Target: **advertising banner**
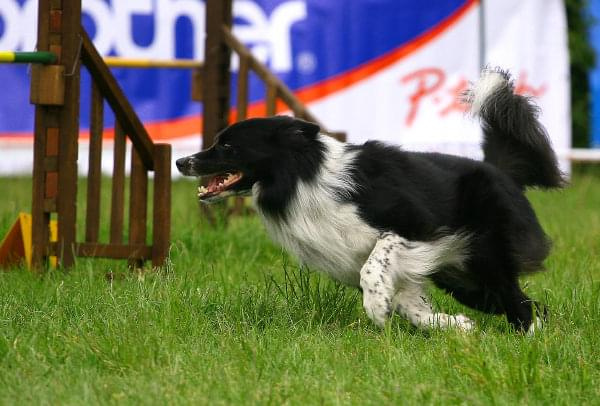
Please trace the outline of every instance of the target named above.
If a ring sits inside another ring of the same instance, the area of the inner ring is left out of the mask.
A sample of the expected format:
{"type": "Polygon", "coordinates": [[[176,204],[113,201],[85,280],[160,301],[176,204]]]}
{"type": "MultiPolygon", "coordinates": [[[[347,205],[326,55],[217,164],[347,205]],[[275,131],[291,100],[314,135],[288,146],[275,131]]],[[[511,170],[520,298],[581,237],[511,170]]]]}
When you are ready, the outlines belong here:
{"type": "Polygon", "coordinates": [[[600,0],[590,0],[588,5],[591,18],[595,22],[590,29],[589,37],[595,52],[596,58],[596,63],[594,68],[590,74],[589,78],[591,94],[591,109],[590,113],[591,121],[591,135],[590,146],[594,148],[600,148],[600,25],[597,23],[600,18],[600,0]]]}
{"type": "MultiPolygon", "coordinates": [[[[359,143],[371,139],[379,139],[411,149],[447,152],[479,158],[480,129],[477,122],[467,117],[456,97],[476,78],[483,63],[508,68],[515,75],[517,91],[535,97],[542,110],[541,117],[559,154],[570,148],[569,82],[565,11],[562,0],[434,0],[423,2],[408,0],[236,0],[233,7],[234,32],[251,51],[288,85],[318,118],[331,130],[347,132],[348,141],[359,143]]],[[[157,59],[190,58],[202,60],[204,52],[205,6],[203,0],[83,0],[84,25],[102,55],[157,59]]],[[[193,152],[200,147],[202,105],[190,99],[191,72],[171,69],[112,69],[154,139],[174,144],[174,157],[193,152]]],[[[31,173],[32,155],[33,106],[29,104],[29,72],[26,66],[0,65],[0,155],[0,174],[31,173]]],[[[35,50],[37,0],[0,0],[0,50],[35,50]]],[[[86,169],[86,132],[89,125],[90,78],[83,74],[82,91],[80,172],[86,169]]],[[[255,76],[250,78],[250,114],[264,115],[264,87],[255,76]]],[[[235,103],[235,79],[239,61],[232,57],[232,107],[235,103]]],[[[106,112],[105,127],[114,126],[111,112],[106,112]]],[[[108,157],[102,163],[106,169],[113,167],[108,157]]]]}

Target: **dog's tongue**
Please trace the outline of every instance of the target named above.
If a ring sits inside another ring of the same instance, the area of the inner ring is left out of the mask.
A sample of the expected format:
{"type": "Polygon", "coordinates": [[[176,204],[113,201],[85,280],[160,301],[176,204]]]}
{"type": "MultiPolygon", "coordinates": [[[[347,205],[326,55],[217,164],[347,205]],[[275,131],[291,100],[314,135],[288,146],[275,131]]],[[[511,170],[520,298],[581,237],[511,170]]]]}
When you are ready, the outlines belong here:
{"type": "Polygon", "coordinates": [[[216,175],[210,179],[207,188],[209,192],[213,192],[217,190],[218,189],[220,184],[221,184],[225,181],[226,177],[227,176],[220,175],[216,175]]]}

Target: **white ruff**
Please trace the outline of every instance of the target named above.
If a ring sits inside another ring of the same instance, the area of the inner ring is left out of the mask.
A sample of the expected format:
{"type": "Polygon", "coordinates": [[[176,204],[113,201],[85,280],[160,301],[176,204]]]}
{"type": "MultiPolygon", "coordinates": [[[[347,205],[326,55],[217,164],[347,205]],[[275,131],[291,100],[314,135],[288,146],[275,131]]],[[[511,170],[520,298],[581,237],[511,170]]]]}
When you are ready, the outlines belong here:
{"type": "MultiPolygon", "coordinates": [[[[360,286],[360,271],[376,242],[379,232],[367,224],[360,218],[355,205],[340,202],[336,196],[354,191],[349,172],[357,153],[345,151],[344,144],[322,134],[319,139],[326,145],[325,160],[316,179],[311,182],[298,181],[296,194],[292,198],[287,209],[287,217],[285,221],[273,217],[261,211],[257,204],[255,205],[271,238],[298,257],[302,262],[325,272],[338,281],[351,286],[360,286]]],[[[260,192],[260,184],[255,184],[253,188],[253,196],[255,203],[260,192]]]]}

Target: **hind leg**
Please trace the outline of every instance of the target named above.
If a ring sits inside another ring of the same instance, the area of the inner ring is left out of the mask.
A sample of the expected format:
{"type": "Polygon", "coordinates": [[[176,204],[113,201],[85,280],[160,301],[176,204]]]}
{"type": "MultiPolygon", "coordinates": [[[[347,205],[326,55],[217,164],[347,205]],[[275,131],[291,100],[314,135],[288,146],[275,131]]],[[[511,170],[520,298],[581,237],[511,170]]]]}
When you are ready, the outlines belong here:
{"type": "Polygon", "coordinates": [[[474,326],[474,322],[462,314],[456,315],[451,315],[443,313],[436,313],[432,308],[425,293],[423,285],[419,283],[413,283],[407,282],[396,293],[392,302],[395,311],[410,321],[413,325],[423,328],[430,328],[434,327],[441,328],[455,327],[466,331],[471,330],[474,326]]]}
{"type": "Polygon", "coordinates": [[[527,296],[522,291],[517,283],[512,289],[511,293],[509,293],[504,297],[505,303],[505,311],[507,319],[517,331],[526,332],[531,335],[542,328],[542,324],[546,317],[546,311],[544,307],[527,296]]]}
{"type": "Polygon", "coordinates": [[[490,314],[505,314],[509,323],[518,331],[527,332],[531,334],[535,331],[541,328],[542,321],[545,317],[545,313],[542,307],[526,296],[519,287],[516,281],[505,286],[497,285],[493,287],[482,286],[477,289],[464,290],[455,288],[451,290],[454,297],[461,303],[480,311],[490,314]]]}

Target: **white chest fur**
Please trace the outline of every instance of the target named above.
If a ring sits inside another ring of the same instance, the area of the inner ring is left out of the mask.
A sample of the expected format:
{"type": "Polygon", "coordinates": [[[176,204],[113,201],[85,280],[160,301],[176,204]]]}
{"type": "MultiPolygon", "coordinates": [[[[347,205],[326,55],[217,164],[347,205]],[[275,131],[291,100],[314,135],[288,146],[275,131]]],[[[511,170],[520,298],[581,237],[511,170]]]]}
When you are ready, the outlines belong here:
{"type": "MultiPolygon", "coordinates": [[[[309,183],[300,181],[297,186],[297,190],[288,207],[286,220],[275,219],[257,209],[270,236],[287,250],[296,255],[300,261],[325,272],[335,279],[347,285],[359,286],[360,270],[376,243],[378,232],[363,221],[358,214],[355,205],[339,202],[339,195],[350,192],[353,186],[349,179],[348,171],[354,158],[354,154],[344,150],[343,144],[323,136],[327,149],[326,159],[316,180],[309,183]]],[[[260,185],[256,185],[252,193],[256,197],[260,192],[260,185]]]]}

